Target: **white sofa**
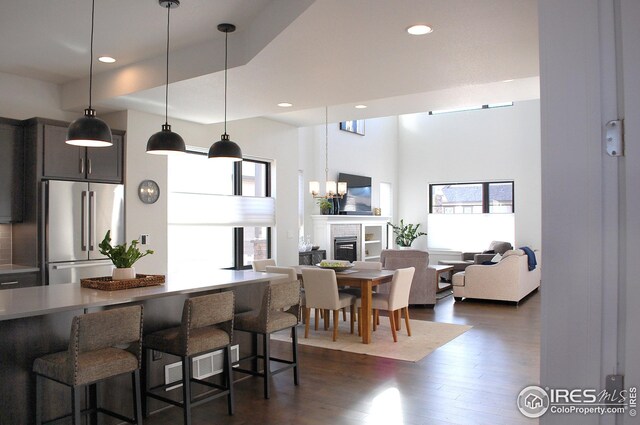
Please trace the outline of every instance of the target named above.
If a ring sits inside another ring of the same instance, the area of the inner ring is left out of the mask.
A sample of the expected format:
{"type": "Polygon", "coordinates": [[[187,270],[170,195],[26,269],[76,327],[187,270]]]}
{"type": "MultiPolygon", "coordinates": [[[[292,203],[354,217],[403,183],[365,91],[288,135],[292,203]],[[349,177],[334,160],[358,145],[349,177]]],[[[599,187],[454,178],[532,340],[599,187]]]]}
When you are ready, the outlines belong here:
{"type": "Polygon", "coordinates": [[[453,294],[457,302],[464,298],[470,298],[509,301],[517,303],[540,286],[541,274],[540,256],[539,251],[535,251],[537,266],[533,271],[528,271],[528,256],[520,249],[507,251],[501,260],[496,265],[472,265],[467,267],[464,272],[456,273],[453,277],[453,294]]]}

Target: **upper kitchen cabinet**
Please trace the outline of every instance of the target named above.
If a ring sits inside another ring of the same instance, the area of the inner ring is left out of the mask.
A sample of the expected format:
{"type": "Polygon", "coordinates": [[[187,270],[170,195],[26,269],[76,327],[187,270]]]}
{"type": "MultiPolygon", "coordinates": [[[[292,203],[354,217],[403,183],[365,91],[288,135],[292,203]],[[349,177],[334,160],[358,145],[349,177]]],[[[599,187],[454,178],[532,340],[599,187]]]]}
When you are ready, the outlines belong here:
{"type": "Polygon", "coordinates": [[[68,127],[45,123],[42,132],[44,161],[43,178],[121,183],[123,179],[123,132],[113,130],[113,145],[109,147],[95,148],[88,148],[75,146],[65,143],[68,127]]]}
{"type": "Polygon", "coordinates": [[[21,221],[23,217],[24,195],[24,155],[23,132],[22,127],[18,121],[4,119],[0,119],[0,223],[8,223],[21,221]]]}

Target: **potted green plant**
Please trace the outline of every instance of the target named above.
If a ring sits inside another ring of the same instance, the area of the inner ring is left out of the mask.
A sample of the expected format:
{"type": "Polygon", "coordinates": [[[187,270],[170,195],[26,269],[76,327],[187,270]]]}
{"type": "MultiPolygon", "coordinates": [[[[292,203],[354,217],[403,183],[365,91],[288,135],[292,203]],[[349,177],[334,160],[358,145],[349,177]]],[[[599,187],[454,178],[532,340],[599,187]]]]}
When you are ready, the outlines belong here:
{"type": "Polygon", "coordinates": [[[411,246],[414,240],[421,236],[426,235],[426,233],[418,231],[420,224],[404,224],[403,219],[401,219],[399,225],[394,225],[388,221],[388,225],[392,226],[395,237],[395,241],[398,246],[402,248],[407,248],[411,246]]]}
{"type": "Polygon", "coordinates": [[[139,242],[138,240],[132,240],[131,244],[127,248],[127,243],[113,246],[111,244],[110,229],[106,234],[103,240],[99,245],[100,253],[108,257],[116,267],[113,271],[112,280],[121,280],[134,279],[136,276],[135,270],[133,266],[135,262],[149,254],[153,254],[154,250],[146,250],[143,254],[137,246],[139,242]]]}
{"type": "Polygon", "coordinates": [[[333,208],[333,202],[326,198],[318,198],[317,203],[320,208],[320,211],[322,215],[326,215],[330,214],[333,208]]]}

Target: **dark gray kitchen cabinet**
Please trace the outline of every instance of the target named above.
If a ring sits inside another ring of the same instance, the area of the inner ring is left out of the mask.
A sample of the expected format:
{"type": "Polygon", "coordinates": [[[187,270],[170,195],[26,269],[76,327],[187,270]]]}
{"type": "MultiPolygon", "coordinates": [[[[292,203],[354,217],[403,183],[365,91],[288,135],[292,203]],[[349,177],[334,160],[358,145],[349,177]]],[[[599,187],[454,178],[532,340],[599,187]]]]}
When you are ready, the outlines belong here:
{"type": "Polygon", "coordinates": [[[109,147],[93,148],[78,147],[65,143],[67,128],[51,124],[44,124],[43,141],[44,163],[43,177],[54,179],[82,180],[121,183],[123,179],[123,134],[113,133],[113,145],[109,147]]]}
{"type": "Polygon", "coordinates": [[[17,122],[2,119],[0,122],[0,223],[5,223],[18,222],[22,220],[24,203],[24,154],[23,131],[22,126],[17,122]]]}
{"type": "Polygon", "coordinates": [[[7,289],[13,289],[36,286],[39,285],[38,280],[38,272],[32,273],[22,273],[0,274],[0,290],[7,289]]]}

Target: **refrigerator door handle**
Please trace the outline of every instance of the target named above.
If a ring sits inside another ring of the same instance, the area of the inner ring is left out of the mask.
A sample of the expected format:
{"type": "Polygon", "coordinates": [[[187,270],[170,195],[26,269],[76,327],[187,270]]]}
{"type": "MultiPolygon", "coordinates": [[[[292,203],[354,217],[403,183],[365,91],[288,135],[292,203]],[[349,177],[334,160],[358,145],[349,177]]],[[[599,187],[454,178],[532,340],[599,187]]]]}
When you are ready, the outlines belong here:
{"type": "Polygon", "coordinates": [[[54,270],[60,270],[80,268],[86,268],[100,266],[108,266],[112,264],[108,261],[97,261],[95,262],[85,262],[81,263],[63,264],[58,264],[50,266],[54,270]]]}
{"type": "Polygon", "coordinates": [[[89,245],[89,250],[94,252],[95,248],[95,238],[97,229],[96,224],[96,191],[89,191],[90,209],[89,208],[90,214],[90,222],[89,245]]]}
{"type": "Polygon", "coordinates": [[[82,191],[81,204],[82,209],[81,212],[81,247],[82,251],[87,251],[87,247],[88,243],[87,241],[88,237],[88,208],[87,191],[82,191]]]}

